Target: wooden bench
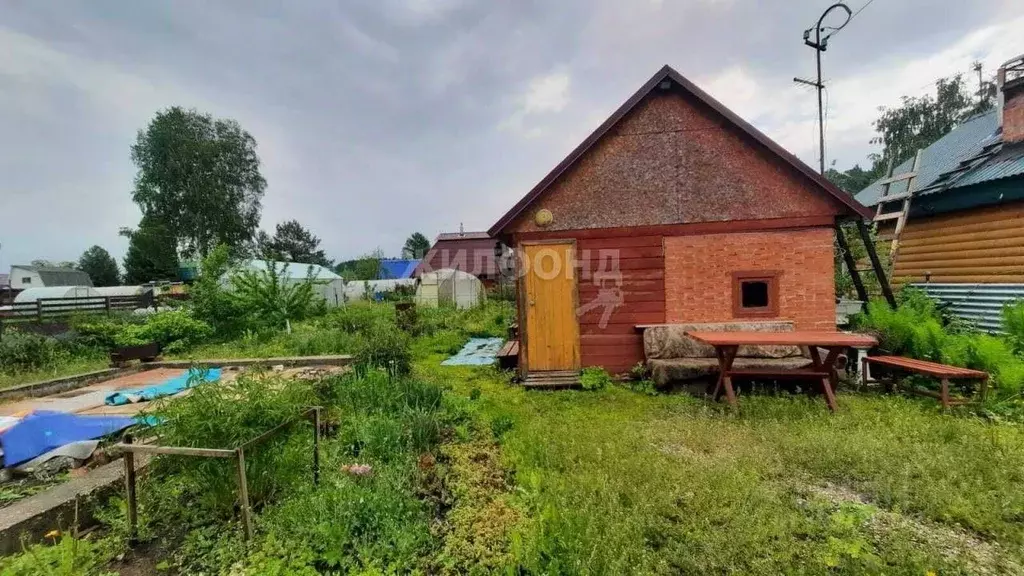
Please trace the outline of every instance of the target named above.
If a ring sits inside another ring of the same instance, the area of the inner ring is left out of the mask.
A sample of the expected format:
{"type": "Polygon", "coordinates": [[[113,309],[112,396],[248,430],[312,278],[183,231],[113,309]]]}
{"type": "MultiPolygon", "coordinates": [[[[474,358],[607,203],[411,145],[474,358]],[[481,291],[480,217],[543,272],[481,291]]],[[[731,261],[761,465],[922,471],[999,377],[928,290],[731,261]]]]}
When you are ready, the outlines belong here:
{"type": "Polygon", "coordinates": [[[867,366],[871,364],[924,375],[940,379],[941,383],[941,391],[937,393],[927,390],[911,389],[913,393],[940,399],[943,407],[947,408],[953,405],[966,404],[966,400],[952,400],[949,395],[950,380],[963,379],[980,380],[979,399],[984,402],[986,396],[988,376],[987,372],[941,364],[939,363],[896,356],[874,356],[862,358],[862,373],[863,383],[867,385],[867,366]]]}
{"type": "Polygon", "coordinates": [[[519,344],[519,340],[508,340],[498,352],[496,356],[498,360],[500,369],[507,370],[516,368],[518,364],[519,344]]]}

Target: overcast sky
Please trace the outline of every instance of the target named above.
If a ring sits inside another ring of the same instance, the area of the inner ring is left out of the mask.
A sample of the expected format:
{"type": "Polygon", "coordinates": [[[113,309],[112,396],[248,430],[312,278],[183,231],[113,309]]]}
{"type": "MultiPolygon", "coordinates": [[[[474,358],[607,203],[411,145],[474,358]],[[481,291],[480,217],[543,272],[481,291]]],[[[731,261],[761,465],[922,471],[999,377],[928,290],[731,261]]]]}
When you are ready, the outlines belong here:
{"type": "MultiPolygon", "coordinates": [[[[256,138],[268,187],[264,200],[262,228],[294,217],[320,236],[329,257],[342,260],[379,248],[396,255],[409,233],[419,230],[431,238],[442,231],[486,229],[661,66],[668,63],[813,166],[817,163],[814,90],[792,84],[793,76],[813,76],[813,50],[802,45],[801,34],[832,0],[360,0],[310,1],[0,0],[0,270],[37,258],[74,261],[89,245],[100,244],[120,260],[127,245],[116,230],[137,225],[140,213],[130,200],[134,171],[128,147],[157,110],[177,104],[236,119],[256,138]]],[[[823,65],[829,87],[828,158],[843,169],[866,159],[877,107],[898,104],[901,94],[923,94],[936,77],[968,71],[976,58],[993,74],[1000,63],[1024,50],[1020,0],[875,0],[832,40],[823,65]]],[[[867,0],[850,0],[855,11],[867,0]]]]}

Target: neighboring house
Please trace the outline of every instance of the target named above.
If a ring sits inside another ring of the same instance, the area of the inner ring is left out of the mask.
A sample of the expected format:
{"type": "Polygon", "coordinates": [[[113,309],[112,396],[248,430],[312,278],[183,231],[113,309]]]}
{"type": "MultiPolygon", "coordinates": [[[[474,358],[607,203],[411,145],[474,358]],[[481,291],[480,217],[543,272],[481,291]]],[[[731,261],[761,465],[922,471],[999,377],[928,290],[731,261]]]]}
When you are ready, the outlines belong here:
{"type": "Polygon", "coordinates": [[[13,290],[22,290],[31,288],[65,286],[85,286],[92,287],[93,283],[88,275],[83,271],[67,268],[31,266],[27,265],[12,265],[10,275],[10,285],[13,290]]]}
{"type": "Polygon", "coordinates": [[[516,250],[519,282],[520,369],[524,377],[534,372],[573,370],[586,366],[598,366],[620,374],[645,358],[640,325],[786,319],[802,330],[835,330],[834,226],[837,219],[870,217],[871,212],[667,65],[659,71],[487,232],[516,250]]]}
{"type": "MultiPolygon", "coordinates": [[[[999,104],[995,110],[973,117],[922,151],[916,177],[911,182],[910,211],[895,254],[892,274],[894,284],[919,284],[938,299],[951,303],[953,311],[987,329],[998,329],[1001,306],[1008,300],[1024,297],[1024,60],[1024,56],[1009,61],[998,72],[999,104]]],[[[884,187],[880,180],[856,195],[857,201],[870,206],[878,206],[884,187]]],[[[890,185],[889,197],[907,193],[907,184],[906,180],[890,185]]],[[[879,222],[880,238],[892,237],[894,222],[879,222]]],[[[911,173],[913,160],[908,160],[893,171],[896,176],[911,173]]],[[[895,202],[889,201],[883,210],[889,211],[895,202]]]]}
{"type": "Polygon", "coordinates": [[[7,274],[0,273],[0,290],[4,289],[9,288],[9,280],[10,276],[7,274]]]}
{"type": "Polygon", "coordinates": [[[409,259],[382,259],[379,264],[378,275],[378,280],[396,280],[412,278],[421,260],[409,259]]]}
{"type": "Polygon", "coordinates": [[[499,270],[495,260],[495,246],[499,243],[486,232],[458,232],[439,234],[414,274],[418,277],[424,274],[446,269],[456,269],[476,276],[487,287],[493,287],[499,280],[499,270]]]}

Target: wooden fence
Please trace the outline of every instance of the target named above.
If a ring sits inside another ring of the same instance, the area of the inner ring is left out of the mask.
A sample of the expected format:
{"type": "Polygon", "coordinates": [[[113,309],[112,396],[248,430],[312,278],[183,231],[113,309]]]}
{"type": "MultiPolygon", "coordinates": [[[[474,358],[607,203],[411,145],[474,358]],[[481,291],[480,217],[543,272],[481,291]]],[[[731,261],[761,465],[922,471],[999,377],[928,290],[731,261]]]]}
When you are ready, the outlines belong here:
{"type": "Polygon", "coordinates": [[[49,319],[64,317],[80,314],[108,314],[120,311],[130,311],[135,309],[154,306],[154,298],[150,295],[62,298],[49,298],[39,299],[34,302],[15,303],[0,311],[0,320],[7,322],[42,322],[49,319]]]}

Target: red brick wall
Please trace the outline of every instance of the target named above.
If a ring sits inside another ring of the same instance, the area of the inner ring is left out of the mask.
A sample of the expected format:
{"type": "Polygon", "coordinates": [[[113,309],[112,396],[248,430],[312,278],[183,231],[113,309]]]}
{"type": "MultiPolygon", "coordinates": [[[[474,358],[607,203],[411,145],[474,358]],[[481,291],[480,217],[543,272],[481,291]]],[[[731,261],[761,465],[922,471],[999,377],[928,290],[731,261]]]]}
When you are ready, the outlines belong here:
{"type": "Polygon", "coordinates": [[[732,320],[732,272],[744,270],[777,270],[783,272],[779,278],[779,316],[772,319],[793,321],[798,330],[835,330],[833,229],[824,227],[807,229],[665,237],[665,257],[666,322],[715,322],[732,320]]]}
{"type": "Polygon", "coordinates": [[[1019,142],[1024,141],[1024,86],[1020,85],[1016,85],[1011,89],[1006,89],[1003,116],[1003,138],[1005,142],[1019,142]]]}

